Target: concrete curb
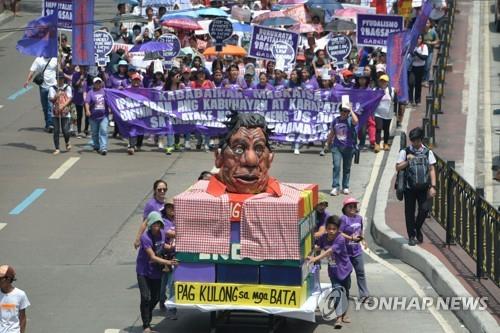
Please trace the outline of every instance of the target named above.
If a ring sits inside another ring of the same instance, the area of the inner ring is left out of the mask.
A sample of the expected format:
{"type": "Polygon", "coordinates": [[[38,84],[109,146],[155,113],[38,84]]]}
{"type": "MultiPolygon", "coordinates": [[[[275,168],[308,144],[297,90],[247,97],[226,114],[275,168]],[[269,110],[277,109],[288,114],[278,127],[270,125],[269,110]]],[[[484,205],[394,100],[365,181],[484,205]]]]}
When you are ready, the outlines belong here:
{"type": "MultiPolygon", "coordinates": [[[[377,191],[373,221],[371,228],[372,235],[376,242],[387,250],[394,256],[420,271],[428,280],[439,295],[444,297],[451,296],[471,296],[470,294],[447,268],[435,256],[423,249],[417,246],[412,247],[408,245],[406,239],[394,231],[385,223],[386,219],[385,212],[391,187],[391,181],[395,173],[394,166],[397,159],[400,142],[399,136],[395,136],[393,142],[392,147],[379,183],[379,187],[377,191]]],[[[462,311],[455,311],[455,313],[464,323],[471,332],[498,333],[498,323],[491,314],[486,311],[462,311]]],[[[402,221],[405,217],[401,217],[402,221]]]]}

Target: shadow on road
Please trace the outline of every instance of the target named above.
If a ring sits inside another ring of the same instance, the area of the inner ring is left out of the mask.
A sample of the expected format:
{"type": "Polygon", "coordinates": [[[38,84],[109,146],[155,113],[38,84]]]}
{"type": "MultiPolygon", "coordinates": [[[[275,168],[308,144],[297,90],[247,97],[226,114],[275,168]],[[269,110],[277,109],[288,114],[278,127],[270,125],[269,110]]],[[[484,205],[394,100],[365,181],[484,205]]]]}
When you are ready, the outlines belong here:
{"type": "Polygon", "coordinates": [[[52,149],[48,149],[38,150],[36,146],[20,142],[11,142],[13,143],[9,143],[2,145],[7,147],[20,148],[35,151],[48,154],[52,154],[53,150],[52,149]]]}

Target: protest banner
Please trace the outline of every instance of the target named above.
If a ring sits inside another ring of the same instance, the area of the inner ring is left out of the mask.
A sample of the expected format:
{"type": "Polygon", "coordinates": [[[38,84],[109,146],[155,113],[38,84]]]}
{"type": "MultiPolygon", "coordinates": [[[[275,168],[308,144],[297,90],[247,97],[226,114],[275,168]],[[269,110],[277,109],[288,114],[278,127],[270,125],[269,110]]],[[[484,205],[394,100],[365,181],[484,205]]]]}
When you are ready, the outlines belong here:
{"type": "Polygon", "coordinates": [[[166,61],[169,61],[176,57],[180,53],[181,45],[180,41],[176,35],[170,33],[166,33],[166,34],[161,35],[158,39],[159,42],[163,42],[169,45],[170,47],[166,50],[162,51],[161,53],[163,57],[166,61]]]}
{"type": "Polygon", "coordinates": [[[249,49],[249,56],[273,61],[276,60],[271,51],[271,47],[278,41],[290,44],[296,55],[299,39],[299,35],[293,32],[277,29],[259,26],[253,26],[252,32],[252,36],[249,49]]]}
{"type": "Polygon", "coordinates": [[[231,21],[225,18],[216,18],[210,22],[209,27],[209,33],[211,37],[215,40],[215,48],[216,52],[221,52],[223,48],[223,42],[232,36],[233,32],[233,27],[231,21]]]}
{"type": "Polygon", "coordinates": [[[263,114],[274,128],[272,140],[287,142],[302,142],[325,141],[332,121],[338,114],[337,107],[341,100],[341,95],[349,95],[354,111],[360,116],[360,124],[363,124],[374,111],[383,95],[381,91],[350,89],[336,87],[335,89],[314,91],[297,89],[280,91],[254,90],[239,91],[230,89],[159,91],[151,89],[134,88],[123,90],[105,89],[106,100],[113,113],[121,134],[126,137],[130,135],[180,133],[197,132],[213,136],[224,134],[227,130],[223,123],[232,109],[241,112],[257,112],[263,114]]]}
{"type": "Polygon", "coordinates": [[[86,65],[91,66],[95,64],[94,37],[93,33],[94,27],[94,0],[81,1],[73,0],[73,4],[72,9],[73,9],[72,24],[73,28],[72,31],[72,64],[79,65],[86,65]]]}
{"type": "Polygon", "coordinates": [[[402,102],[408,101],[408,76],[406,63],[407,49],[409,46],[409,38],[410,34],[408,30],[405,30],[401,32],[396,32],[389,34],[387,48],[388,49],[387,56],[387,73],[389,76],[391,85],[396,91],[398,96],[398,100],[402,102]]]}
{"type": "Polygon", "coordinates": [[[108,55],[113,49],[114,41],[111,35],[105,31],[99,30],[94,32],[95,61],[98,66],[105,66],[109,61],[108,55]]]}
{"type": "Polygon", "coordinates": [[[387,44],[387,38],[389,33],[402,31],[404,27],[403,22],[403,16],[387,15],[359,14],[358,12],[357,17],[357,46],[362,46],[385,47],[387,44]]]}
{"type": "Polygon", "coordinates": [[[302,286],[277,286],[269,285],[212,283],[180,282],[175,282],[175,287],[176,303],[181,304],[198,304],[225,305],[229,304],[234,305],[243,305],[269,307],[299,308],[307,299],[307,279],[302,286]]]}
{"type": "Polygon", "coordinates": [[[352,48],[352,43],[350,39],[346,36],[342,35],[332,36],[328,41],[326,49],[328,54],[330,58],[336,62],[336,64],[343,64],[351,52],[352,48]]]}
{"type": "Polygon", "coordinates": [[[50,16],[53,12],[57,10],[58,14],[58,28],[65,30],[72,30],[72,13],[73,11],[72,0],[44,0],[42,6],[42,16],[50,16]]]}
{"type": "Polygon", "coordinates": [[[292,69],[295,62],[295,55],[296,57],[295,51],[291,45],[282,41],[278,41],[271,46],[271,52],[275,59],[276,64],[276,68],[283,71],[287,71],[292,69]]]}

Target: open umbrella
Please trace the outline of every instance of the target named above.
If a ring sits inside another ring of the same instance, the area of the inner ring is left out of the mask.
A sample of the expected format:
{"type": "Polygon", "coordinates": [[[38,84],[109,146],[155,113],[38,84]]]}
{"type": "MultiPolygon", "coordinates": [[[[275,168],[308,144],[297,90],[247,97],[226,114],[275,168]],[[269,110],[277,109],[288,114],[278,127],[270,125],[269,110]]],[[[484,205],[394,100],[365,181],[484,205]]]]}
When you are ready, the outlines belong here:
{"type": "Polygon", "coordinates": [[[154,41],[150,41],[145,43],[137,44],[132,47],[129,52],[143,52],[148,53],[157,52],[161,51],[172,50],[173,46],[172,44],[161,42],[154,41]]]}
{"type": "Polygon", "coordinates": [[[345,8],[338,1],[324,0],[310,0],[305,4],[310,8],[314,8],[332,11],[345,8]]]}
{"type": "Polygon", "coordinates": [[[180,50],[180,54],[178,55],[183,56],[185,56],[191,54],[193,57],[196,53],[197,52],[190,47],[185,47],[180,50]]]}
{"type": "Polygon", "coordinates": [[[290,26],[295,24],[299,22],[289,17],[283,17],[278,17],[270,18],[263,20],[260,24],[260,25],[265,26],[290,26]]]}
{"type": "Polygon", "coordinates": [[[281,17],[286,17],[283,11],[260,11],[260,14],[257,15],[256,14],[256,12],[254,12],[255,17],[252,19],[252,23],[256,24],[260,24],[263,21],[270,18],[281,17]]]}
{"type": "Polygon", "coordinates": [[[323,27],[319,24],[310,24],[298,23],[289,28],[289,30],[300,34],[305,34],[315,32],[319,33],[323,32],[323,27]]]}
{"type": "Polygon", "coordinates": [[[368,9],[365,10],[360,8],[345,8],[347,9],[342,9],[336,10],[333,16],[335,17],[342,18],[350,18],[356,20],[357,18],[357,14],[360,13],[368,13],[368,9]]]}
{"type": "Polygon", "coordinates": [[[160,20],[162,22],[169,19],[174,18],[190,18],[195,19],[199,17],[198,13],[196,11],[192,10],[188,11],[185,11],[173,12],[163,15],[160,20]]]}
{"type": "Polygon", "coordinates": [[[303,4],[307,2],[309,0],[281,0],[277,3],[280,5],[290,5],[303,4]]]}
{"type": "Polygon", "coordinates": [[[324,29],[325,31],[336,32],[351,31],[356,30],[356,25],[354,22],[338,19],[336,19],[326,25],[324,29]]]}
{"type": "Polygon", "coordinates": [[[134,6],[138,5],[139,4],[138,0],[115,0],[117,4],[128,4],[134,6]]]}
{"type": "Polygon", "coordinates": [[[216,52],[214,47],[207,48],[203,53],[204,56],[213,56],[218,54],[223,55],[241,56],[240,57],[246,56],[247,53],[245,49],[241,47],[232,45],[225,45],[222,51],[220,52],[216,52]]]}
{"type": "Polygon", "coordinates": [[[162,25],[168,27],[181,30],[200,30],[204,29],[197,23],[197,21],[191,18],[187,17],[174,17],[167,19],[162,22],[162,25]]]}
{"type": "Polygon", "coordinates": [[[206,16],[223,17],[227,17],[230,15],[224,11],[218,8],[203,8],[196,11],[199,16],[206,16]]]}

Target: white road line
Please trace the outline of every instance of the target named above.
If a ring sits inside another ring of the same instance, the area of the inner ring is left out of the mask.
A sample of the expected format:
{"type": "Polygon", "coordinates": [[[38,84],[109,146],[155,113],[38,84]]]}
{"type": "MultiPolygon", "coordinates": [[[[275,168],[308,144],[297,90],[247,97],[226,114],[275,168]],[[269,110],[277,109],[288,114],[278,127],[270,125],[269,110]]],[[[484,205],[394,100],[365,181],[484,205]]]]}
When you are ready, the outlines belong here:
{"type": "Polygon", "coordinates": [[[476,152],[477,130],[478,96],[479,69],[480,65],[479,58],[479,42],[480,38],[479,34],[480,22],[480,2],[474,0],[473,5],[472,12],[469,17],[473,20],[470,26],[472,26],[472,32],[469,36],[470,47],[468,48],[470,57],[469,59],[468,88],[469,92],[468,94],[466,128],[464,158],[464,166],[463,175],[465,180],[474,187],[476,184],[475,180],[476,170],[476,152]]]}
{"type": "Polygon", "coordinates": [[[0,109],[3,108],[3,105],[0,105],[0,109]]]}
{"type": "Polygon", "coordinates": [[[81,157],[69,157],[67,161],[62,164],[58,169],[54,171],[50,177],[49,175],[49,179],[58,179],[62,177],[66,171],[72,167],[80,158],[81,157]]]}
{"type": "Polygon", "coordinates": [[[491,50],[490,41],[490,35],[489,26],[490,18],[489,3],[485,2],[483,5],[484,17],[482,27],[484,30],[484,47],[482,48],[484,51],[483,69],[484,77],[484,105],[483,109],[484,141],[484,183],[485,199],[492,204],[493,200],[493,194],[494,188],[493,181],[492,160],[491,113],[492,112],[490,91],[491,87],[490,75],[496,75],[496,73],[491,74],[490,63],[491,50]]]}
{"type": "MultiPolygon", "coordinates": [[[[415,292],[420,298],[427,297],[421,286],[416,281],[401,270],[387,261],[383,259],[369,249],[369,248],[364,251],[369,257],[401,277],[415,292]]],[[[366,188],[365,194],[363,198],[360,210],[360,215],[365,217],[371,195],[374,189],[382,163],[384,154],[379,153],[376,157],[372,170],[369,182],[366,188]]],[[[445,333],[453,333],[453,330],[443,316],[438,312],[434,306],[430,306],[428,310],[436,320],[445,333]]],[[[408,125],[410,112],[406,111],[404,117],[402,127],[406,129],[408,125]]],[[[393,148],[396,144],[398,152],[400,143],[399,136],[396,136],[393,141],[393,148]]],[[[387,163],[385,168],[395,168],[395,164],[391,164],[387,163]]],[[[394,147],[388,154],[396,154],[396,149],[394,147]]],[[[395,162],[395,158],[391,157],[387,161],[395,162]]],[[[381,209],[385,210],[385,207],[378,207],[375,209],[381,209]]]]}
{"type": "Polygon", "coordinates": [[[6,224],[8,223],[0,223],[0,230],[1,230],[8,225],[6,224]]]}
{"type": "Polygon", "coordinates": [[[15,31],[8,33],[5,35],[1,37],[0,36],[0,40],[2,40],[6,38],[15,33],[15,31]]]}
{"type": "Polygon", "coordinates": [[[120,333],[120,329],[107,329],[103,332],[106,333],[120,333]]]}

